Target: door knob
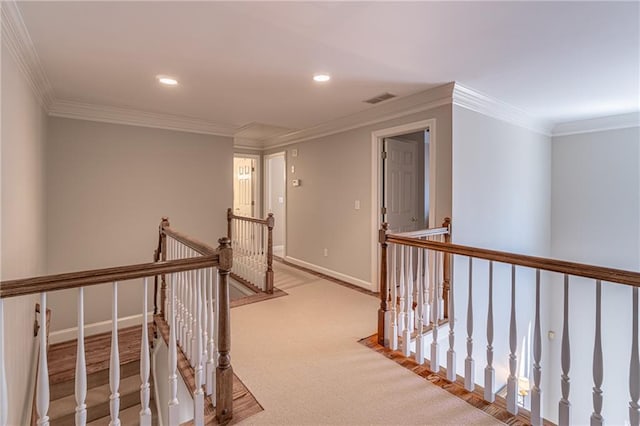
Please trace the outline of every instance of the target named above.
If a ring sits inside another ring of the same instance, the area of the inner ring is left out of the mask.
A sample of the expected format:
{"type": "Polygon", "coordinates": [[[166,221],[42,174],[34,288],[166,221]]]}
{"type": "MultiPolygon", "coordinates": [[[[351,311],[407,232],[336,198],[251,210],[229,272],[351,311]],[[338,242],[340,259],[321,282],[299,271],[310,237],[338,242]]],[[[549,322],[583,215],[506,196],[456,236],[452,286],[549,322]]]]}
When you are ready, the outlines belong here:
{"type": "Polygon", "coordinates": [[[412,217],[411,220],[412,222],[416,222],[418,220],[414,217],[412,217]]]}

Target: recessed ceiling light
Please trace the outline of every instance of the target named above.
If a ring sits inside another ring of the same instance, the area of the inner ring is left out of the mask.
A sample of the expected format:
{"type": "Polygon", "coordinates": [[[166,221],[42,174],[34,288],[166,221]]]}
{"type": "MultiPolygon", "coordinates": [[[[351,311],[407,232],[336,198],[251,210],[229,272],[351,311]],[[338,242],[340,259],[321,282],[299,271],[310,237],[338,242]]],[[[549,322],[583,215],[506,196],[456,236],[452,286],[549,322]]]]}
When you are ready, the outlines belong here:
{"type": "Polygon", "coordinates": [[[159,75],[156,77],[159,83],[166,86],[176,86],[178,85],[178,81],[174,78],[167,76],[163,75],[159,75]]]}
{"type": "Polygon", "coordinates": [[[331,79],[330,75],[322,73],[317,73],[319,74],[315,74],[313,78],[315,82],[326,82],[330,80],[331,79]]]}

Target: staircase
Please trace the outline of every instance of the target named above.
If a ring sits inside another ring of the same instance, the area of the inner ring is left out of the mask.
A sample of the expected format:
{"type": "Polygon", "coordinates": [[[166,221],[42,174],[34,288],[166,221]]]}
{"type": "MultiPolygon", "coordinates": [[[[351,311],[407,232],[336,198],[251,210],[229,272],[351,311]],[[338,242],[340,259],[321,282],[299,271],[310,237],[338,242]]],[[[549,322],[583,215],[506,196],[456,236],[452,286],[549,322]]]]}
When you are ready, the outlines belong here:
{"type": "MultiPolygon", "coordinates": [[[[52,345],[48,354],[51,403],[49,409],[50,425],[55,426],[75,425],[75,372],[77,340],[52,345]]],[[[108,425],[110,421],[109,397],[111,393],[109,385],[109,365],[111,338],[111,332],[86,337],[85,341],[87,372],[87,425],[108,425]]],[[[139,359],[141,331],[140,325],[119,330],[118,336],[120,351],[120,411],[119,416],[122,425],[139,425],[140,401],[140,363],[139,359]]],[[[153,425],[157,424],[156,408],[152,390],[150,405],[152,411],[153,425]]],[[[151,329],[148,335],[153,336],[151,329]]]]}

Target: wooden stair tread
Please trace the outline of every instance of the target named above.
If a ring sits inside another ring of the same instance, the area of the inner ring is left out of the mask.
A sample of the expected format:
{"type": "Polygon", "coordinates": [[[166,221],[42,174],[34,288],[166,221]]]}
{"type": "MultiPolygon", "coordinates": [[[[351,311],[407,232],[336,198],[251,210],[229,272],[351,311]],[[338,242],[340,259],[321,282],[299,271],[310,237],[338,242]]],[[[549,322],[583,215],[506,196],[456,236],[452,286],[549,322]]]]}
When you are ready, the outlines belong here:
{"type": "MultiPolygon", "coordinates": [[[[87,421],[91,421],[100,418],[109,413],[109,405],[111,392],[109,384],[107,383],[87,390],[86,404],[87,406],[87,421]]],[[[51,401],[49,411],[48,412],[52,426],[59,425],[74,424],[75,408],[76,406],[75,395],[69,395],[62,398],[51,401]]],[[[137,374],[120,380],[119,392],[120,396],[120,407],[122,411],[127,408],[140,403],[140,379],[137,374]]]]}
{"type": "MultiPolygon", "coordinates": [[[[122,426],[128,426],[139,425],[140,418],[139,416],[142,408],[140,404],[136,405],[120,411],[119,418],[122,426]]],[[[108,426],[110,422],[110,416],[106,416],[87,423],[87,426],[108,426]]],[[[157,417],[157,410],[156,410],[153,398],[150,402],[150,407],[152,415],[152,426],[156,426],[158,424],[157,417]]]]}

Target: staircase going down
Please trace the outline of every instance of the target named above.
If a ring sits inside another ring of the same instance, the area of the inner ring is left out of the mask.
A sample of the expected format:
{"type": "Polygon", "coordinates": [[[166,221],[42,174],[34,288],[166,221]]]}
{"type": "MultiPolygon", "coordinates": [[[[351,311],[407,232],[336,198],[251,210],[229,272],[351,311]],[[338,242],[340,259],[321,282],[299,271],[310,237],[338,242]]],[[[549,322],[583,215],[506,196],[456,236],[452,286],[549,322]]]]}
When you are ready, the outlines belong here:
{"type": "MultiPolygon", "coordinates": [[[[77,340],[51,345],[48,353],[51,402],[49,408],[50,426],[75,425],[75,371],[77,340]]],[[[111,332],[85,337],[87,375],[87,425],[108,425],[110,421],[109,397],[111,393],[109,385],[109,363],[111,339],[111,332]]],[[[140,346],[141,332],[140,325],[119,330],[118,334],[120,361],[120,408],[119,417],[122,425],[139,425],[140,406],[140,346]]],[[[156,408],[154,398],[154,394],[152,390],[150,405],[153,415],[153,425],[157,424],[156,408]]],[[[150,326],[149,336],[154,336],[150,326]]]]}

